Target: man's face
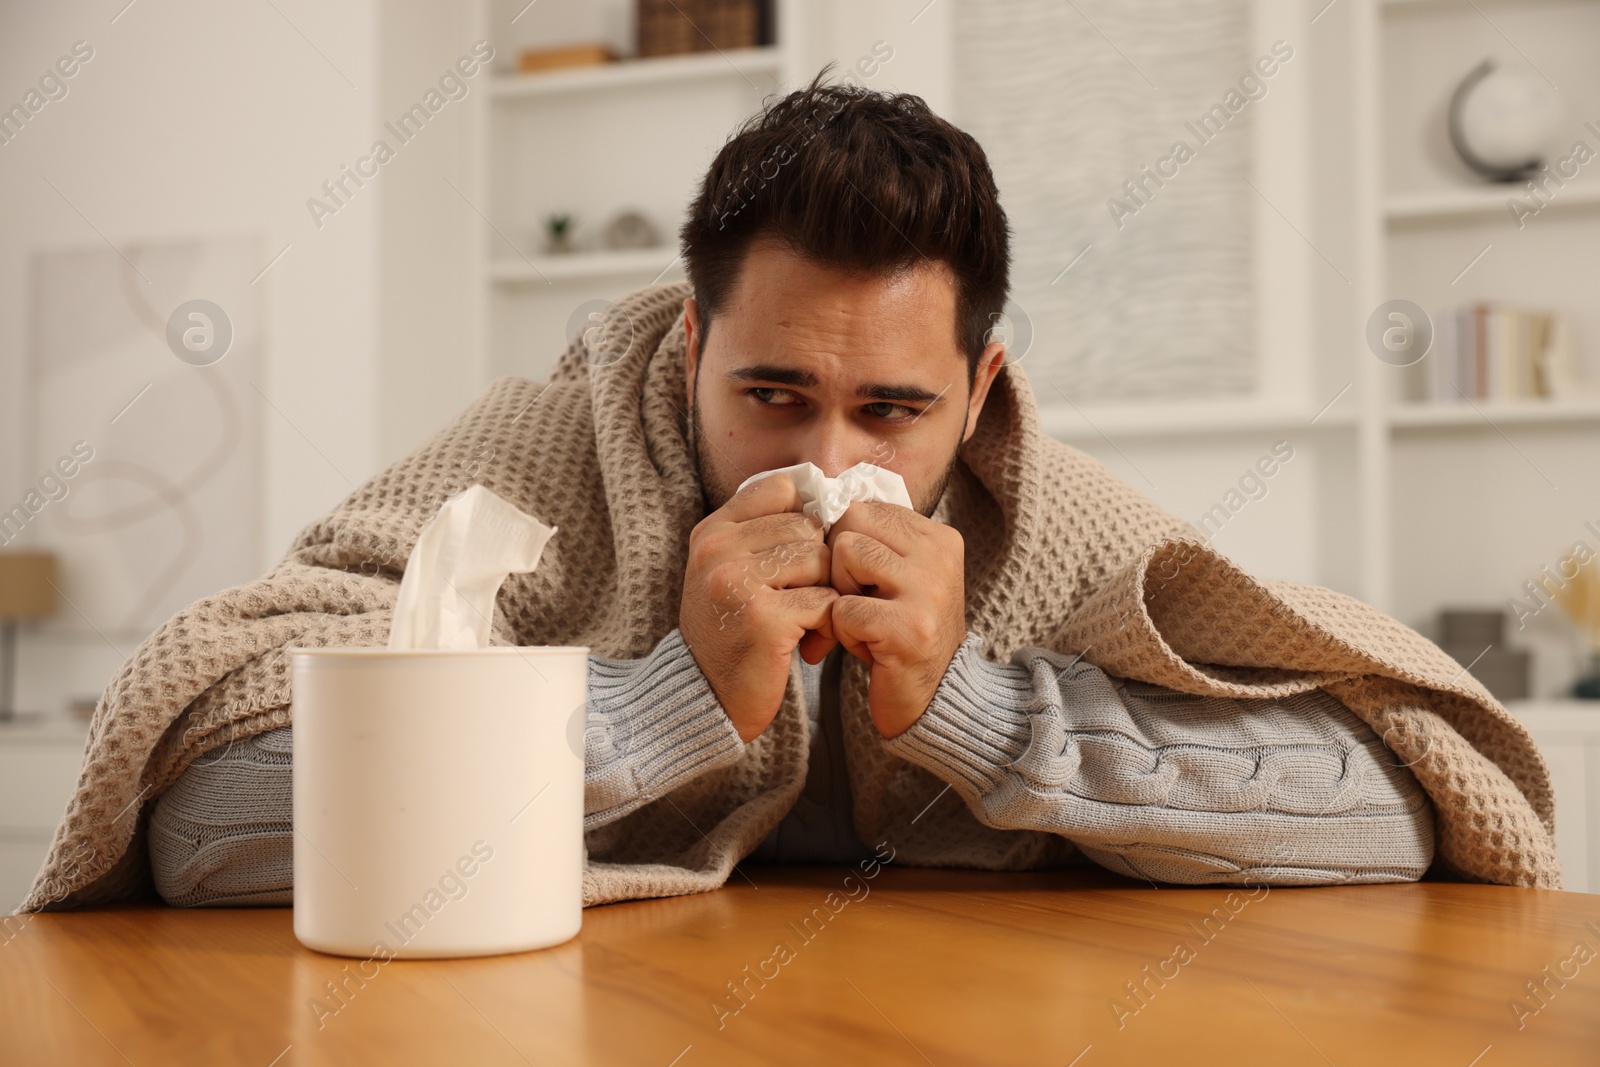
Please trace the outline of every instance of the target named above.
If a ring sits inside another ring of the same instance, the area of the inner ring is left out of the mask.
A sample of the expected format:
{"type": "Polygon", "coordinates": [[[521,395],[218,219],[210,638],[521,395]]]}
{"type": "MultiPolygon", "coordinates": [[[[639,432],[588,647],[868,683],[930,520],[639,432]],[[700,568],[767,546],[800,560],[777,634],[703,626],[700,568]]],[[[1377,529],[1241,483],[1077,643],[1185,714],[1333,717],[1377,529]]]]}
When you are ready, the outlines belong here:
{"type": "Polygon", "coordinates": [[[699,309],[693,297],[685,301],[687,391],[694,448],[709,511],[719,509],[751,474],[809,460],[831,478],[862,460],[901,474],[918,512],[930,516],[940,501],[960,444],[974,432],[985,397],[1005,355],[1001,343],[990,344],[982,355],[975,381],[969,391],[966,359],[954,342],[956,288],[947,265],[929,260],[895,277],[852,276],[819,266],[775,242],[757,239],[747,253],[738,281],[704,346],[699,309]]]}

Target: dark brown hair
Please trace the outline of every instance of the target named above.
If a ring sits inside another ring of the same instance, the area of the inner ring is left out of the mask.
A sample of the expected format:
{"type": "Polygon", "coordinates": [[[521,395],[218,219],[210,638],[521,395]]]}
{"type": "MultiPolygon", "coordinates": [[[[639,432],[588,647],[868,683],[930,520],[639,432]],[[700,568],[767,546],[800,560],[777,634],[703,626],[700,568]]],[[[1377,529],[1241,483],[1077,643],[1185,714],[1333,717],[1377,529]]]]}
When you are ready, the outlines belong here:
{"type": "Polygon", "coordinates": [[[730,137],[711,164],[680,230],[681,247],[700,311],[703,336],[734,287],[748,248],[756,236],[777,238],[795,252],[831,269],[878,276],[897,273],[926,259],[947,263],[956,284],[955,345],[968,359],[969,383],[1009,291],[1010,231],[985,154],[974,138],[933,113],[921,96],[874,91],[855,84],[824,85],[831,62],[806,87],[768,104],[730,137]]]}

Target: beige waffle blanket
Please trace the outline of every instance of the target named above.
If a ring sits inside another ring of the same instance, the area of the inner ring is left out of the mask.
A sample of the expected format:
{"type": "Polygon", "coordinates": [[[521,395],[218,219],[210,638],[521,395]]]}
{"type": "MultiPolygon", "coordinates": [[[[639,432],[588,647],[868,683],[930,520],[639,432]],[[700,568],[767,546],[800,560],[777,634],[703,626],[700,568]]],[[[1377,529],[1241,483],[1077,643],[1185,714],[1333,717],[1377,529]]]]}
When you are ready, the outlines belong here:
{"type": "MultiPolygon", "coordinates": [[[[604,367],[587,364],[578,345],[566,351],[547,385],[502,377],[453,422],[299,534],[285,558],[260,578],[193,603],[151,634],[113,678],[96,709],[79,781],[23,912],[154,895],[144,834],[152,803],[198,755],[290,721],[289,646],[385,645],[401,569],[420,528],[444,498],[477,481],[559,529],[536,573],[509,578],[497,603],[491,643],[587,645],[599,656],[640,658],[676,625],[689,533],[706,507],[686,434],[683,313],[686,282],[645,288],[619,301],[634,330],[628,355],[604,367]]],[[[1095,459],[1040,433],[1033,392],[1020,366],[1002,370],[935,515],[965,535],[968,627],[988,639],[983,655],[1002,663],[1023,645],[1077,653],[1111,674],[1199,694],[1278,697],[1320,686],[1369,723],[1428,791],[1437,812],[1435,875],[1503,884],[1560,888],[1549,772],[1526,730],[1462,667],[1415,631],[1350,597],[1317,587],[1256,580],[1209,548],[1197,532],[1115,477],[1095,459]]],[[[587,835],[585,903],[713,890],[784,815],[805,783],[809,735],[798,656],[778,718],[740,759],[587,835]]],[[[960,804],[929,805],[945,783],[885,749],[867,713],[866,665],[848,657],[841,682],[841,711],[858,831],[865,842],[892,841],[898,863],[1017,870],[1060,862],[1064,839],[1041,831],[995,831],[960,804]]]]}

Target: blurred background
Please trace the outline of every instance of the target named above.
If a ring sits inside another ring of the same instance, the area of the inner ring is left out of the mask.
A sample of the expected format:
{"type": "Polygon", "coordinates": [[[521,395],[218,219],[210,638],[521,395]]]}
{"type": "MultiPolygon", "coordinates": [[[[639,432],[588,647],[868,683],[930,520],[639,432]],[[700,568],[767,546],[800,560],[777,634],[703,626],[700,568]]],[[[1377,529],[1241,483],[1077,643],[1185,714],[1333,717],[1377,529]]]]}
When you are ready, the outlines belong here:
{"type": "Polygon", "coordinates": [[[76,777],[88,716],[110,678],[152,630],[191,601],[262,574],[302,528],[440,427],[501,374],[542,379],[594,309],[637,287],[684,278],[675,233],[696,181],[738,123],[833,60],[838,80],[920,95],[988,151],[1014,231],[1013,299],[995,326],[1031,379],[1047,431],[1097,456],[1259,577],[1321,584],[1370,602],[1437,640],[1532,727],[1557,775],[1560,849],[1570,888],[1600,887],[1600,278],[1600,9],[1596,0],[908,0],[350,0],[0,2],[0,711],[0,897],[21,899],[76,777]]]}

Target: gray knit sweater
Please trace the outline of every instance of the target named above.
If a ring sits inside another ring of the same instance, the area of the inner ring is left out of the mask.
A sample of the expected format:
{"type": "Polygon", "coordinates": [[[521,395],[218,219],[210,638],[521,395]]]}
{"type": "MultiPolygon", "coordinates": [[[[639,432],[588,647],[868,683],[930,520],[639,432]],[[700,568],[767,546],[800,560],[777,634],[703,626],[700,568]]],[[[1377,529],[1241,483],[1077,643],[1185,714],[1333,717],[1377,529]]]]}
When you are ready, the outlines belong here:
{"type": "MultiPolygon", "coordinates": [[[[937,774],[950,788],[933,803],[966,803],[985,824],[1004,830],[1045,830],[1063,834],[1095,863],[1146,880],[1193,884],[1327,884],[1417,880],[1434,857],[1433,812],[1425,790],[1364,721],[1321,690],[1276,700],[1194,696],[1113,678],[1094,666],[1036,648],[1019,649],[1006,665],[982,659],[980,635],[969,632],[922,718],[907,732],[885,743],[894,753],[937,774]]],[[[173,906],[292,903],[292,726],[261,733],[194,761],[156,804],[150,826],[151,861],[157,890],[173,906]]],[[[641,661],[590,657],[585,784],[585,829],[611,822],[739,756],[743,744],[675,628],[641,661]]],[[[750,858],[769,861],[848,862],[868,853],[853,827],[838,719],[836,648],[821,665],[804,665],[807,704],[814,726],[806,787],[796,804],[750,858]]]]}

